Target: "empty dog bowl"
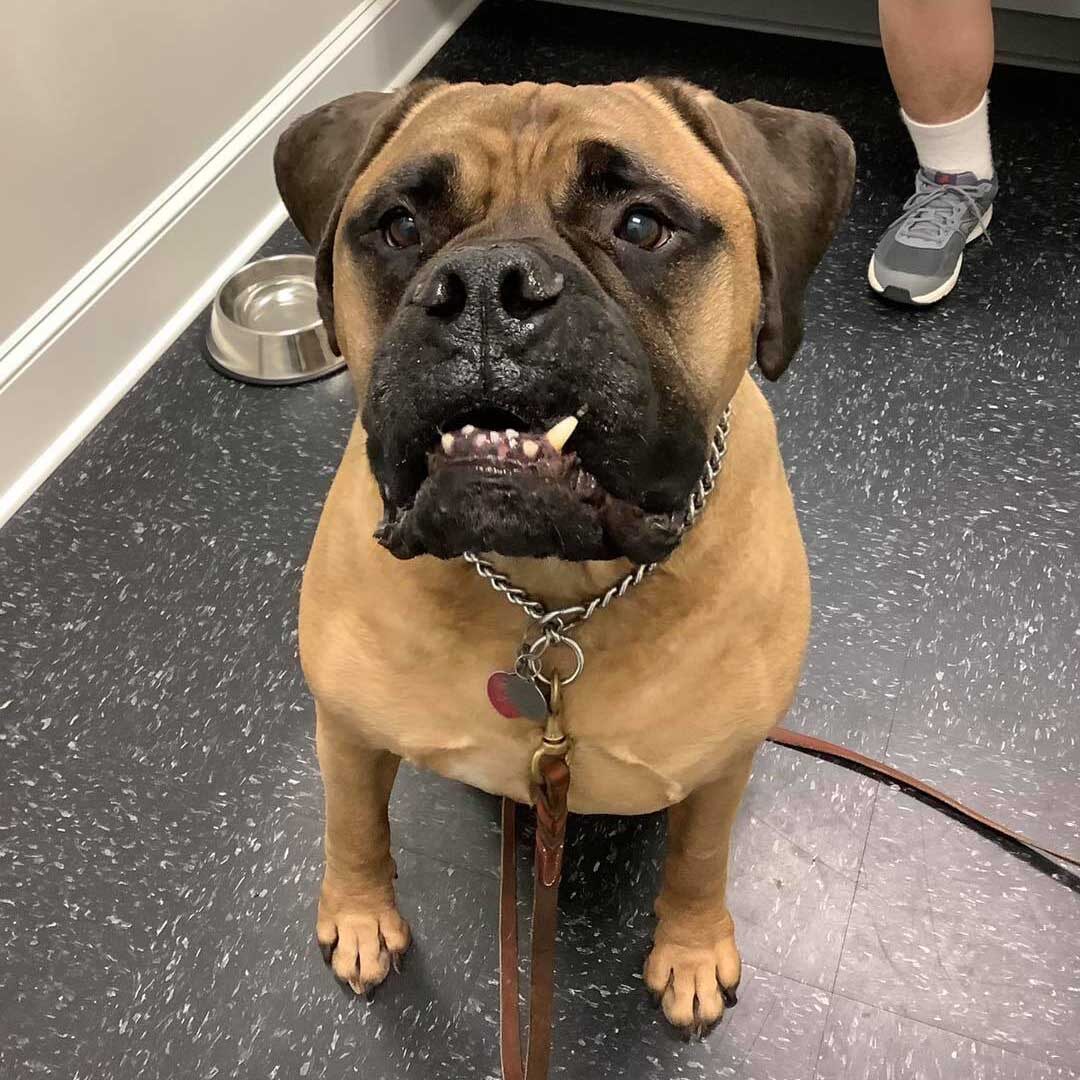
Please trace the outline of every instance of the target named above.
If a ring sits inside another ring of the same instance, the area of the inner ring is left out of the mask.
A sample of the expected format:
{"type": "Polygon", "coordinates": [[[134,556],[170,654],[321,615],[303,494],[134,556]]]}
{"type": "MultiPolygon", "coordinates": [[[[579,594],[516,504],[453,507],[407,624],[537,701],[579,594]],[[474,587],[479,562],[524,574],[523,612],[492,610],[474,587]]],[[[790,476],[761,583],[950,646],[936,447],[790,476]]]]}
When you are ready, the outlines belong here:
{"type": "Polygon", "coordinates": [[[296,384],[339,371],[345,360],[332,354],[318,310],[314,274],[315,260],[311,255],[292,254],[259,259],[244,266],[228,280],[217,295],[212,310],[207,345],[212,365],[223,374],[245,382],[263,384],[296,384]]]}

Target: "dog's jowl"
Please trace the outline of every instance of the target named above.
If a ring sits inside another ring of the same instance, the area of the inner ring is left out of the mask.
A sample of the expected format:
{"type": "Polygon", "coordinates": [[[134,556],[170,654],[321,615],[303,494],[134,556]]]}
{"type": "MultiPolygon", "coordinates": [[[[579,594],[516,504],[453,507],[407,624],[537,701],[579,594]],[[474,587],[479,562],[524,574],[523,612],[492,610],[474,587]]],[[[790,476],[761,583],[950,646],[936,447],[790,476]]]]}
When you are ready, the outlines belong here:
{"type": "Polygon", "coordinates": [[[609,86],[417,84],[397,95],[355,94],[300,118],[280,139],[275,162],[279,186],[293,219],[317,251],[320,305],[332,342],[348,361],[361,409],[318,527],[301,596],[300,656],[316,702],[318,752],[326,789],[326,865],[316,930],[337,974],[360,992],[384,980],[411,934],[397,910],[387,806],[400,758],[525,803],[540,725],[499,714],[485,688],[522,636],[523,615],[494,595],[460,555],[476,551],[548,605],[574,604],[600,593],[637,563],[661,562],[648,581],[579,629],[590,667],[568,695],[562,723],[572,739],[570,809],[588,813],[669,812],[669,845],[646,981],[674,1025],[701,1030],[719,1018],[739,978],[740,961],[725,898],[729,834],[755,748],[792,701],[807,635],[810,603],[806,561],[768,407],[750,372],[779,377],[800,343],[804,286],[848,204],[853,178],[852,143],[828,117],[751,102],[729,104],[678,80],[650,80],[609,86]],[[680,528],[717,423],[732,407],[725,471],[692,532],[680,528]]]}

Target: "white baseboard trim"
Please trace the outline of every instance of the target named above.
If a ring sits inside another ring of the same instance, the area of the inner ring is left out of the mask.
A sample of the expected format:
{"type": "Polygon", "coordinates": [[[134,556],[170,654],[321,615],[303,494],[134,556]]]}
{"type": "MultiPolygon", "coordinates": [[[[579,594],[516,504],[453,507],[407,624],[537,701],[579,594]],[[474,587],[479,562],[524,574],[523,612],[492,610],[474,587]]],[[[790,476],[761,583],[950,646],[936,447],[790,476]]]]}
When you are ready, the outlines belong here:
{"type": "Polygon", "coordinates": [[[253,108],[0,347],[0,526],[10,517],[123,396],[212,299],[222,282],[264,243],[287,216],[273,184],[272,153],[278,135],[291,119],[321,102],[358,89],[390,89],[410,81],[481,0],[364,0],[253,108]]]}

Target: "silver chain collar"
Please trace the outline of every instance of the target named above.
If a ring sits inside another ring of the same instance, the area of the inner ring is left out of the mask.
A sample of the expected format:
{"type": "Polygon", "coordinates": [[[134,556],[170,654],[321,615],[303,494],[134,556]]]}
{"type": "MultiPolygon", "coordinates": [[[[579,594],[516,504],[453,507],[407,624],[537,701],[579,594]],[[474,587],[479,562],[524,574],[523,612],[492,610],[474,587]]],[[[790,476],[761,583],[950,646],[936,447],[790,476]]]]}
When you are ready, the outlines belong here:
{"type": "MultiPolygon", "coordinates": [[[[656,562],[641,564],[586,604],[550,609],[474,552],[467,551],[462,556],[489,585],[510,603],[522,609],[535,624],[539,634],[531,638],[527,629],[515,661],[514,670],[518,677],[549,687],[552,681],[542,670],[542,658],[551,647],[560,646],[567,648],[574,658],[574,669],[567,675],[559,675],[560,684],[564,687],[574,682],[582,673],[584,666],[584,651],[571,635],[575,629],[645,580],[660,564],[656,562]]],[[[729,405],[716,427],[702,474],[688,499],[683,520],[676,535],[679,540],[698,518],[715,486],[723,465],[730,428],[731,407],[729,405]]]]}

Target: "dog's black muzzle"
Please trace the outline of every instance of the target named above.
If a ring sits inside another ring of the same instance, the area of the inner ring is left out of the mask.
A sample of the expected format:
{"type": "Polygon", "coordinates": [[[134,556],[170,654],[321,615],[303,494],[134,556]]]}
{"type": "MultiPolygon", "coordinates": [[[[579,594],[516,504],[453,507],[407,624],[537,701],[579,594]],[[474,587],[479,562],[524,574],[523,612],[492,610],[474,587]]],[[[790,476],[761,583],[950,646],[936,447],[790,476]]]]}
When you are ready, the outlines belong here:
{"type": "Polygon", "coordinates": [[[470,549],[577,560],[626,556],[642,562],[664,557],[675,543],[673,526],[702,468],[707,440],[703,419],[677,392],[677,373],[659,371],[625,313],[578,261],[543,249],[538,242],[507,240],[445,250],[425,266],[410,285],[376,353],[363,412],[370,462],[383,494],[385,514],[379,540],[401,558],[426,552],[450,558],[470,549]],[[475,468],[458,454],[452,469],[435,468],[443,435],[471,428],[539,439],[554,423],[570,415],[580,420],[565,453],[573,457],[549,474],[509,455],[500,462],[485,452],[475,468]]]}

